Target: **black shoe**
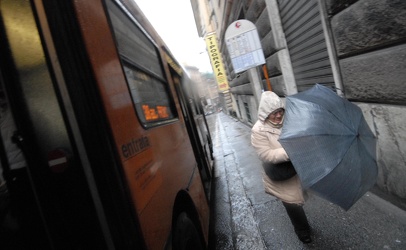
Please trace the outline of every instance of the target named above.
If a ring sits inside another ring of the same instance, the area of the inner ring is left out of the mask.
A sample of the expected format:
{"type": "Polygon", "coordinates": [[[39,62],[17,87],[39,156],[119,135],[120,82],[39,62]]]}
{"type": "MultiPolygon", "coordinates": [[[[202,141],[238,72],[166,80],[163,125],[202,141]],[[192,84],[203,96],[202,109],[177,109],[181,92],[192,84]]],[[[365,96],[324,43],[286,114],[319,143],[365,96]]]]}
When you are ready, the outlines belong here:
{"type": "Polygon", "coordinates": [[[310,234],[310,230],[307,230],[303,231],[296,231],[296,233],[298,237],[303,243],[307,244],[312,242],[312,240],[310,234]]]}

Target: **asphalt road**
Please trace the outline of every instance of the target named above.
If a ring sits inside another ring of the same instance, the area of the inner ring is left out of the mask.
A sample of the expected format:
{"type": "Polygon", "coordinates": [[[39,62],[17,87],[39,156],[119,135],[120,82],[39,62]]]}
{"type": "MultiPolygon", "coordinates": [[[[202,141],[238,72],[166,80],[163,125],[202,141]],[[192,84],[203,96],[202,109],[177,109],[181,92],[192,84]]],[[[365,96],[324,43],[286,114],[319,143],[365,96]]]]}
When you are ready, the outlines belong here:
{"type": "Polygon", "coordinates": [[[308,198],[304,207],[313,231],[313,242],[306,245],[298,240],[284,208],[279,200],[272,196],[265,193],[263,188],[260,170],[261,166],[258,158],[250,143],[250,127],[223,113],[219,113],[207,116],[214,145],[215,166],[211,200],[212,211],[211,216],[210,249],[244,249],[248,250],[261,249],[385,249],[406,249],[406,211],[399,208],[369,192],[347,211],[311,193],[308,194],[308,198]]]}

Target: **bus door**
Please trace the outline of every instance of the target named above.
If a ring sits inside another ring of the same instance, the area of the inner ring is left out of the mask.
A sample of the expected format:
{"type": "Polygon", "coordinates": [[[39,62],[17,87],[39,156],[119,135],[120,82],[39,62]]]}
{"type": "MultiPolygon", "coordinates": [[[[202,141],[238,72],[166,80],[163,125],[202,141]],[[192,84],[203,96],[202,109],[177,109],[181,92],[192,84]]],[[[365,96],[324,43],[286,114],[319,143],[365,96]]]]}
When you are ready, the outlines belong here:
{"type": "Polygon", "coordinates": [[[115,151],[111,149],[107,127],[104,118],[96,104],[98,99],[94,95],[91,88],[92,84],[91,71],[86,65],[86,52],[82,49],[73,7],[69,1],[51,1],[1,0],[0,5],[0,71],[1,75],[0,106],[7,108],[0,111],[1,133],[0,157],[2,167],[0,171],[0,216],[1,221],[0,242],[0,249],[112,249],[119,245],[121,249],[134,248],[139,244],[133,216],[128,203],[128,198],[120,185],[121,181],[115,167],[115,151]],[[48,26],[47,18],[51,18],[54,22],[48,26]],[[72,39],[67,44],[65,39],[72,39]],[[60,58],[63,54],[62,64],[60,58]]]}
{"type": "Polygon", "coordinates": [[[200,175],[202,179],[207,197],[209,198],[210,191],[211,177],[211,168],[212,164],[210,155],[211,155],[210,147],[206,136],[210,136],[208,132],[202,134],[200,126],[204,125],[195,120],[196,118],[192,109],[194,104],[189,102],[194,102],[191,98],[185,95],[185,91],[182,87],[181,80],[181,76],[177,73],[170,67],[172,78],[179,98],[182,111],[185,121],[190,140],[193,148],[194,153],[198,163],[200,175]]]}
{"type": "Polygon", "coordinates": [[[9,200],[2,223],[3,231],[0,249],[75,249],[79,246],[85,248],[94,247],[104,249],[104,245],[99,239],[103,238],[86,180],[85,176],[71,141],[49,70],[32,9],[29,1],[3,0],[0,5],[1,17],[1,71],[4,109],[1,114],[2,159],[3,175],[9,195],[9,200]]]}
{"type": "Polygon", "coordinates": [[[47,234],[47,229],[42,216],[42,212],[37,199],[36,191],[33,187],[32,178],[25,158],[21,150],[16,143],[19,137],[10,106],[4,87],[3,71],[0,71],[0,156],[1,160],[0,169],[0,249],[25,249],[29,247],[35,247],[45,249],[49,249],[47,234]]]}

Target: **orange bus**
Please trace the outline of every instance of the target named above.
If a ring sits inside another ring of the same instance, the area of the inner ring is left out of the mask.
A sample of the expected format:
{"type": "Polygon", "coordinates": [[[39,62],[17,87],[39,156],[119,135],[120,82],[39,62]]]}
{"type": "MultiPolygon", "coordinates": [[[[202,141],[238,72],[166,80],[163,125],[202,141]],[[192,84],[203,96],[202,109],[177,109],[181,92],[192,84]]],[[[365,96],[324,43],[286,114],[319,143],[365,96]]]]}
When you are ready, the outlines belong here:
{"type": "Polygon", "coordinates": [[[206,249],[208,244],[210,184],[212,169],[212,147],[210,135],[199,99],[189,93],[193,84],[133,0],[0,0],[0,7],[0,187],[0,249],[206,249]]]}

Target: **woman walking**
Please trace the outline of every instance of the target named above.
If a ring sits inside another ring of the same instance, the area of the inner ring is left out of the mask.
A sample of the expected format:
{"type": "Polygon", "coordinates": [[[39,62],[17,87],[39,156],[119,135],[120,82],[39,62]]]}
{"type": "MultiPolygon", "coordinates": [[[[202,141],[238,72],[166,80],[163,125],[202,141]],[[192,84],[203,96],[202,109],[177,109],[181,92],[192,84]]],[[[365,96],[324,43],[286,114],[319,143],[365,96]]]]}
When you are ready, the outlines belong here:
{"type": "MultiPolygon", "coordinates": [[[[300,240],[304,243],[310,243],[312,240],[310,234],[310,226],[302,206],[304,202],[303,192],[300,181],[297,175],[293,173],[293,176],[289,176],[282,180],[273,178],[272,172],[278,167],[288,168],[290,161],[286,152],[278,141],[283,124],[284,112],[284,105],[282,101],[274,92],[267,91],[262,93],[258,111],[258,120],[252,128],[251,142],[263,164],[264,168],[263,175],[263,183],[266,192],[280,199],[285,208],[294,228],[295,232],[300,240]]],[[[293,167],[290,165],[293,172],[293,167]]]]}

